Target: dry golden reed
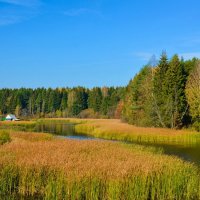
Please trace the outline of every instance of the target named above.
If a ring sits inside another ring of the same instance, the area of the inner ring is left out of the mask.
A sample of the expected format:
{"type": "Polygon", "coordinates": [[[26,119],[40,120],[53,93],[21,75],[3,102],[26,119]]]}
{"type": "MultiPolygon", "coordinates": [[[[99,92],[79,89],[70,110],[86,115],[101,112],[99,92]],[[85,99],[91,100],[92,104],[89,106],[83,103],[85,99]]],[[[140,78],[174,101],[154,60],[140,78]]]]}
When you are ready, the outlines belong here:
{"type": "Polygon", "coordinates": [[[192,143],[192,144],[200,142],[200,136],[197,132],[188,130],[178,130],[159,128],[150,128],[138,127],[124,123],[123,124],[120,120],[112,119],[84,119],[86,120],[78,119],[67,119],[66,121],[73,123],[77,123],[76,124],[75,128],[77,133],[81,133],[94,136],[100,138],[116,140],[128,141],[131,142],[139,142],[144,143],[142,142],[153,143],[165,143],[169,144],[182,143],[192,143]]]}
{"type": "Polygon", "coordinates": [[[9,132],[13,141],[0,146],[0,195],[18,195],[26,197],[32,197],[51,200],[74,199],[128,199],[132,200],[137,199],[200,199],[198,171],[196,167],[177,158],[163,155],[159,153],[155,153],[155,149],[137,145],[128,145],[115,142],[102,141],[79,141],[67,139],[66,140],[53,138],[47,134],[13,132],[9,132]]]}

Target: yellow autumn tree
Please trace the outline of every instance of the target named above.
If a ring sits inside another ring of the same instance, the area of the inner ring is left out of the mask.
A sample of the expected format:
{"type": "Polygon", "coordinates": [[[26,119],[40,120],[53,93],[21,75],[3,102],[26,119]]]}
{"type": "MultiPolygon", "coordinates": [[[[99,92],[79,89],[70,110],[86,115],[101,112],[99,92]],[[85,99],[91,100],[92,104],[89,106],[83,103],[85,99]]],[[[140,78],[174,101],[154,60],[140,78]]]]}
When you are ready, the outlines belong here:
{"type": "Polygon", "coordinates": [[[194,69],[191,73],[188,79],[186,87],[186,95],[188,103],[190,107],[190,113],[193,118],[194,119],[196,120],[200,118],[200,62],[198,62],[194,69]]]}

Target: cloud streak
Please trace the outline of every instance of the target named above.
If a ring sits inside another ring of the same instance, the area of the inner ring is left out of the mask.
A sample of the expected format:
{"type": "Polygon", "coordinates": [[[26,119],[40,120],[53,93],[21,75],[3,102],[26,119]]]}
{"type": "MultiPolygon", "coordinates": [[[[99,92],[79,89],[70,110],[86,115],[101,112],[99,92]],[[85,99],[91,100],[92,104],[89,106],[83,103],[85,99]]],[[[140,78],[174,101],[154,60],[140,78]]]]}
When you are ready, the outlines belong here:
{"type": "Polygon", "coordinates": [[[0,14],[0,26],[4,26],[14,24],[19,23],[23,21],[27,20],[35,16],[38,12],[38,8],[41,4],[41,1],[37,0],[0,0],[0,3],[4,3],[7,5],[0,9],[1,16],[0,14]]]}
{"type": "Polygon", "coordinates": [[[100,11],[84,8],[81,8],[77,9],[73,9],[64,11],[63,14],[67,16],[72,17],[80,16],[86,14],[90,14],[102,16],[101,12],[98,12],[100,11]]]}
{"type": "Polygon", "coordinates": [[[21,21],[22,21],[22,17],[13,15],[14,16],[11,15],[9,16],[1,16],[0,19],[0,26],[3,26],[17,23],[21,21]]]}
{"type": "Polygon", "coordinates": [[[179,55],[182,57],[186,60],[194,58],[194,57],[199,58],[200,58],[200,52],[191,52],[187,53],[183,53],[179,55]]]}
{"type": "Polygon", "coordinates": [[[149,61],[154,54],[153,53],[145,52],[135,52],[137,53],[133,53],[133,57],[134,56],[140,59],[141,60],[145,61],[149,61]]]}
{"type": "Polygon", "coordinates": [[[189,48],[193,47],[196,47],[200,45],[200,41],[199,36],[200,38],[200,33],[196,34],[194,36],[180,39],[178,42],[179,42],[181,46],[186,47],[191,47],[189,48]]]}
{"type": "Polygon", "coordinates": [[[10,4],[11,5],[24,6],[28,7],[37,6],[40,4],[39,0],[0,0],[0,3],[10,4]]]}
{"type": "MultiPolygon", "coordinates": [[[[147,62],[151,60],[151,58],[155,55],[155,57],[160,57],[156,54],[157,55],[148,52],[139,52],[131,54],[135,57],[139,58],[139,59],[147,62]]],[[[182,53],[178,54],[180,58],[183,57],[185,61],[186,60],[193,59],[195,56],[195,58],[199,58],[200,60],[200,52],[184,52],[186,53],[182,53]]]]}

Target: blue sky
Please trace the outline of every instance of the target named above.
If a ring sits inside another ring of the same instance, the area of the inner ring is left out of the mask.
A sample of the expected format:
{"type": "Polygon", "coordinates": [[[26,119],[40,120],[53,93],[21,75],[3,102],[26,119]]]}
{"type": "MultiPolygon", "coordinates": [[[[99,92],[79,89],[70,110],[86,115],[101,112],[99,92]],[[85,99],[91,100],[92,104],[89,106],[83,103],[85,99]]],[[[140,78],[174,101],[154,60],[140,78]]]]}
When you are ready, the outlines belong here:
{"type": "Polygon", "coordinates": [[[0,88],[7,87],[11,88],[26,87],[69,87],[81,85],[86,87],[101,86],[125,86],[133,76],[139,71],[142,66],[146,64],[154,53],[158,58],[163,50],[167,51],[169,57],[176,53],[187,59],[194,57],[200,57],[200,0],[169,0],[165,1],[155,0],[141,0],[139,1],[127,0],[30,0],[0,0],[0,71],[1,75],[0,84],[0,88]]]}

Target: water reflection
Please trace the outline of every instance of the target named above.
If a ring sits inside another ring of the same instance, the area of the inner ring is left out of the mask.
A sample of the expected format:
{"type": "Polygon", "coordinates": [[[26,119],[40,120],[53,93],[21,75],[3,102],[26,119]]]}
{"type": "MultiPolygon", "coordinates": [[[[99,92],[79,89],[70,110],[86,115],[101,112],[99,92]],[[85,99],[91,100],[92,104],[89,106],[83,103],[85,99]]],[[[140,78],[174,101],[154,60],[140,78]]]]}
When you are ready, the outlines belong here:
{"type": "Polygon", "coordinates": [[[71,139],[82,140],[93,140],[96,138],[89,136],[87,136],[83,134],[78,134],[76,133],[74,124],[64,123],[58,123],[46,122],[44,123],[37,123],[34,129],[34,131],[38,132],[49,133],[56,135],[60,136],[59,137],[71,139]]]}
{"type": "Polygon", "coordinates": [[[163,150],[165,154],[178,156],[186,161],[192,162],[197,165],[200,166],[200,145],[198,144],[194,144],[196,145],[186,145],[188,146],[180,145],[173,146],[171,145],[162,145],[163,150]]]}
{"type": "Polygon", "coordinates": [[[71,135],[75,135],[75,129],[73,124],[59,123],[37,123],[35,127],[35,131],[40,132],[44,132],[51,133],[53,134],[66,136],[71,135]]]}
{"type": "Polygon", "coordinates": [[[168,144],[163,144],[149,143],[135,142],[134,144],[144,145],[145,146],[150,147],[154,147],[158,149],[161,149],[164,154],[172,156],[176,156],[184,160],[195,164],[200,168],[200,144],[196,143],[197,144],[176,144],[172,145],[168,144]]]}

